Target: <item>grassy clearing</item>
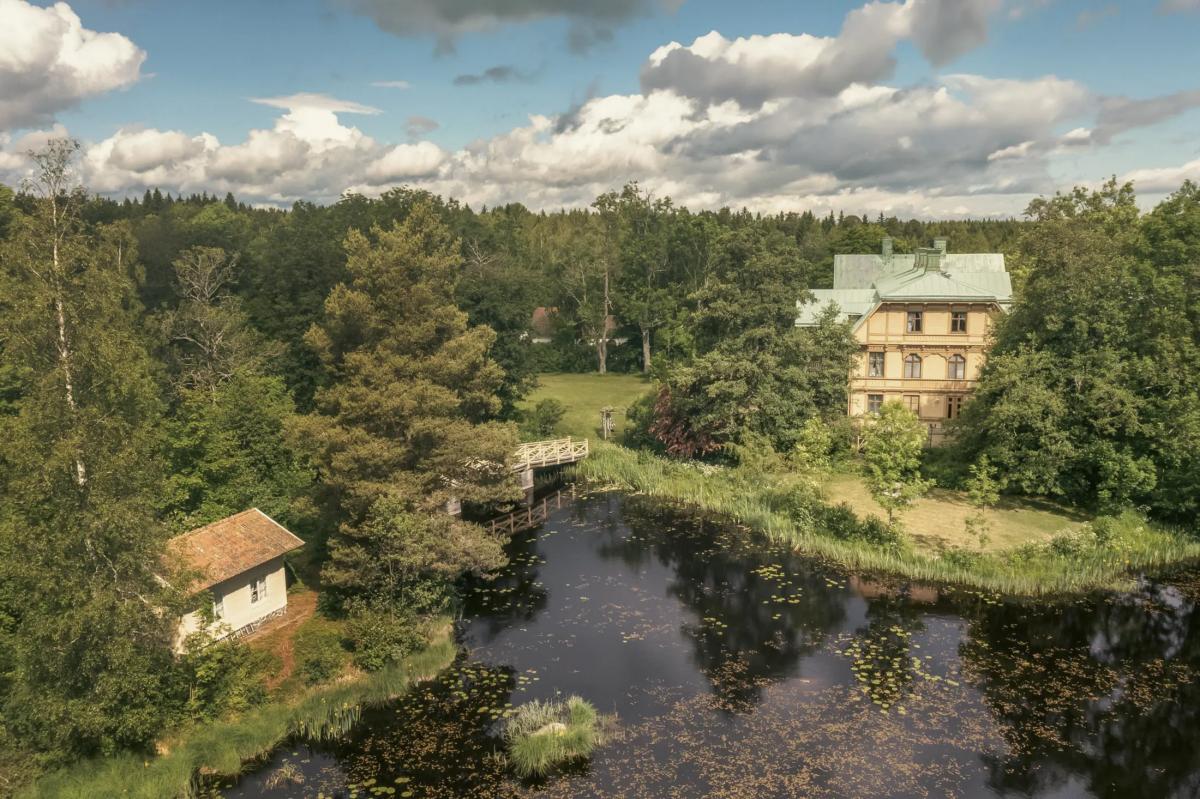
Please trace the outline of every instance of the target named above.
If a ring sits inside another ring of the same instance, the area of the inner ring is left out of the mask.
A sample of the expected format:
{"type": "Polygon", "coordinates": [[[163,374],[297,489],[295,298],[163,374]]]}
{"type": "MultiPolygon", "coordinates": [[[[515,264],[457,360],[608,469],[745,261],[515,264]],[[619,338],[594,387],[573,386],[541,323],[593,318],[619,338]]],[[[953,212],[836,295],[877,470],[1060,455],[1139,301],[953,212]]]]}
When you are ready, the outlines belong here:
{"type": "MultiPolygon", "coordinates": [[[[1087,518],[1047,502],[1004,498],[1000,504],[985,514],[991,525],[990,540],[984,549],[991,552],[1012,549],[1028,543],[1046,543],[1055,536],[1077,529],[1087,518]]],[[[966,534],[966,519],[976,512],[962,493],[941,489],[935,489],[899,516],[906,532],[918,546],[933,551],[948,547],[978,549],[978,542],[966,534]]],[[[854,473],[838,472],[831,475],[824,481],[823,488],[829,500],[835,503],[847,503],[860,515],[871,514],[886,520],[886,512],[871,496],[862,478],[854,473]]]]}
{"type": "Polygon", "coordinates": [[[539,376],[539,385],[523,402],[521,407],[531,407],[540,400],[550,398],[558,400],[566,406],[567,411],[558,428],[562,435],[597,440],[600,436],[600,410],[607,405],[615,409],[614,418],[618,435],[624,426],[624,410],[640,397],[651,390],[652,384],[640,375],[616,374],[544,374],[539,376]]]}
{"type": "Polygon", "coordinates": [[[982,552],[953,548],[938,552],[920,549],[907,542],[891,545],[855,537],[854,532],[830,532],[827,524],[829,507],[817,500],[814,492],[782,480],[741,473],[737,470],[677,462],[613,445],[596,446],[591,457],[576,467],[576,473],[584,479],[694,506],[734,520],[803,551],[858,571],[887,573],[921,581],[960,584],[1008,594],[1041,595],[1130,586],[1132,573],[1155,570],[1171,564],[1200,559],[1200,538],[1147,524],[1134,514],[1083,524],[1042,544],[1029,544],[1002,552],[982,552]]]}
{"type": "Polygon", "coordinates": [[[80,762],[67,769],[48,774],[18,795],[21,799],[93,799],[97,797],[129,797],[133,799],[193,799],[199,795],[201,776],[238,775],[248,764],[265,756],[293,734],[324,740],[344,734],[360,718],[363,707],[385,702],[405,692],[413,683],[431,678],[452,662],[456,652],[447,621],[444,632],[424,650],[387,669],[349,681],[309,690],[294,702],[273,702],[257,708],[235,719],[198,726],[183,733],[169,751],[155,758],[128,754],[80,762]]]}
{"type": "Polygon", "coordinates": [[[593,705],[577,696],[572,696],[563,701],[532,701],[521,706],[506,726],[505,733],[509,760],[518,776],[525,778],[544,776],[560,765],[588,757],[603,738],[599,716],[593,705]]]}

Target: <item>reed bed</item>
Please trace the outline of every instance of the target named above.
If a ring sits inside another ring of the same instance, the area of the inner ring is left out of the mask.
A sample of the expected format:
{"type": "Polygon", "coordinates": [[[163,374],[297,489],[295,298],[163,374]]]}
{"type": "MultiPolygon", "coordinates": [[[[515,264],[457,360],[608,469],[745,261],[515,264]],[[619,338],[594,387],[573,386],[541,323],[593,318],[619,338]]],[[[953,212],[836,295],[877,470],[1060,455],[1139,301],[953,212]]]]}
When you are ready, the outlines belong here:
{"type": "Polygon", "coordinates": [[[432,677],[452,663],[457,647],[447,635],[402,662],[355,680],[309,690],[297,703],[269,703],[232,719],[189,729],[169,751],[159,756],[121,755],[85,760],[65,769],[45,775],[18,795],[22,799],[93,799],[97,797],[127,797],[131,799],[199,799],[205,780],[237,776],[250,764],[260,761],[293,735],[324,740],[344,735],[358,721],[364,707],[386,702],[404,693],[413,684],[432,677]]]}
{"type": "Polygon", "coordinates": [[[505,736],[509,760],[516,774],[522,778],[541,777],[562,765],[586,758],[603,740],[601,721],[594,706],[578,696],[570,696],[566,700],[532,701],[519,707],[515,715],[506,725],[505,736]]]}
{"type": "Polygon", "coordinates": [[[575,467],[575,474],[584,480],[699,508],[748,527],[804,553],[831,561],[854,571],[884,573],[923,582],[949,583],[1013,595],[1039,596],[1131,587],[1134,575],[1200,559],[1200,540],[1195,533],[1157,526],[1132,513],[1096,521],[1041,545],[1028,545],[1002,552],[986,553],[964,550],[929,551],[906,545],[889,546],[853,537],[839,537],[821,528],[824,507],[814,490],[809,498],[780,503],[781,485],[787,478],[740,474],[738,469],[676,461],[610,444],[595,446],[589,458],[575,467]]]}

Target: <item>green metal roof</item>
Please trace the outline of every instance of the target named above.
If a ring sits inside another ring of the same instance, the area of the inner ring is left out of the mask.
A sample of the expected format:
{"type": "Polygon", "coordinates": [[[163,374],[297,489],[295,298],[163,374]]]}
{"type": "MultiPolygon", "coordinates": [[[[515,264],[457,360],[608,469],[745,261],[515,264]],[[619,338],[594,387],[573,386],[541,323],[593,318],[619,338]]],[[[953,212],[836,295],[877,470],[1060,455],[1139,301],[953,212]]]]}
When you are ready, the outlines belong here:
{"type": "Polygon", "coordinates": [[[932,258],[918,262],[918,255],[835,255],[835,288],[813,290],[814,301],[797,303],[797,326],[814,325],[821,312],[831,303],[836,305],[843,320],[856,316],[863,319],[880,303],[890,301],[935,301],[994,302],[1005,308],[1012,302],[1012,285],[1001,254],[935,254],[929,250],[922,250],[932,258]]]}

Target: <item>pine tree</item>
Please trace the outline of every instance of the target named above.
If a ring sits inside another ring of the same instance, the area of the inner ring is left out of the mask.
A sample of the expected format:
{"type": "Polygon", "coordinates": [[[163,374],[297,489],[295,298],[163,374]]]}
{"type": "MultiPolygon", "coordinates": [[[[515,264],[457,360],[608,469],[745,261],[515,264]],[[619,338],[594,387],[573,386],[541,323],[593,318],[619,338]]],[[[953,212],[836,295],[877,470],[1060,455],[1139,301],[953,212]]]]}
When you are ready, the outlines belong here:
{"type": "Polygon", "coordinates": [[[517,441],[513,427],[488,421],[501,407],[496,393],[504,376],[488,355],[495,336],[487,327],[471,327],[454,302],[455,280],[461,266],[458,243],[427,201],[418,201],[404,221],[387,230],[373,228],[370,237],[354,231],[346,239],[350,283],[336,286],[326,301],[324,318],[306,337],[327,371],[330,383],[316,394],[317,413],[305,420],[304,436],[314,443],[330,508],[341,521],[324,574],[328,584],[348,598],[386,607],[435,604],[426,588],[437,594],[450,576],[466,570],[484,570],[504,563],[500,541],[477,526],[444,515],[448,499],[487,504],[516,498],[518,492],[507,462],[517,441]],[[456,544],[448,548],[396,551],[398,529],[442,530],[441,537],[456,544]],[[374,579],[375,571],[362,568],[369,562],[394,562],[398,557],[409,562],[402,584],[374,579]]]}

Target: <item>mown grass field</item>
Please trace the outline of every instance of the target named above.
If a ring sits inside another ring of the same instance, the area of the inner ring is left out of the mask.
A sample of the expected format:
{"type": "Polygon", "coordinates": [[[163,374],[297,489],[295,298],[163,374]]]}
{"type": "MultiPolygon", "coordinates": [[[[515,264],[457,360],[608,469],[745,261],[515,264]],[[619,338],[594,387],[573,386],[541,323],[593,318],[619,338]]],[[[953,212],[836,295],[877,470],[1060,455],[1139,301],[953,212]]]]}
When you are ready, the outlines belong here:
{"type": "MultiPolygon", "coordinates": [[[[1004,497],[996,508],[990,509],[986,514],[991,527],[988,541],[982,549],[992,552],[1010,549],[1029,543],[1044,543],[1056,535],[1077,528],[1087,517],[1047,502],[1004,497]]],[[[975,511],[962,493],[936,488],[910,508],[899,515],[906,533],[919,548],[935,551],[946,546],[978,550],[980,542],[966,533],[966,521],[975,511]]],[[[870,514],[886,520],[886,511],[872,498],[862,477],[849,472],[838,472],[827,478],[823,487],[830,502],[849,504],[861,517],[870,514]]]]}
{"type": "Polygon", "coordinates": [[[523,402],[521,407],[530,408],[540,400],[548,398],[557,399],[566,406],[567,411],[559,426],[560,435],[594,440],[600,438],[601,409],[607,405],[613,408],[617,436],[621,432],[625,419],[624,411],[637,399],[651,390],[653,384],[641,375],[617,374],[544,374],[539,376],[539,385],[523,402]]]}

